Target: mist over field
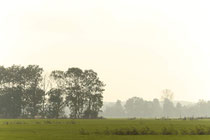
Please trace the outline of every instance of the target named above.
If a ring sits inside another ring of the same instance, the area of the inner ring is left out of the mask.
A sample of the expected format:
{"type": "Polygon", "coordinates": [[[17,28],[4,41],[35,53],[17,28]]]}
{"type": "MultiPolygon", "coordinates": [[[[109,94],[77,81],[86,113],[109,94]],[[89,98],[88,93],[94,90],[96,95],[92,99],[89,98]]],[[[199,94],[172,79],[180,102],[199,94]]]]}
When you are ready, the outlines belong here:
{"type": "Polygon", "coordinates": [[[25,140],[67,140],[71,139],[98,140],[119,140],[154,140],[166,140],[170,139],[177,140],[205,140],[210,139],[210,46],[209,40],[210,36],[210,2],[206,0],[178,0],[174,1],[166,0],[49,0],[1,0],[0,5],[0,134],[0,139],[14,140],[18,139],[25,140]]]}
{"type": "Polygon", "coordinates": [[[0,45],[1,51],[0,60],[0,64],[6,67],[12,66],[13,64],[25,66],[33,64],[38,65],[45,70],[45,73],[49,74],[54,70],[60,70],[64,71],[71,67],[77,67],[81,69],[91,69],[98,73],[99,77],[106,83],[106,89],[104,92],[104,101],[111,102],[118,100],[126,101],[128,99],[135,96],[143,98],[147,100],[159,99],[161,95],[162,90],[169,89],[175,93],[174,100],[180,100],[196,102],[200,99],[210,100],[210,91],[209,87],[210,79],[209,31],[210,33],[209,4],[208,0],[194,1],[185,0],[183,1],[172,1],[162,0],[158,1],[152,0],[147,1],[127,0],[91,0],[87,1],[83,0],[52,0],[39,0],[33,1],[22,0],[16,1],[14,0],[0,1],[0,45]]]}
{"type": "Polygon", "coordinates": [[[118,100],[115,102],[104,102],[104,104],[102,108],[102,113],[101,111],[100,115],[106,118],[184,118],[189,117],[187,118],[194,117],[206,118],[210,117],[210,113],[209,109],[210,105],[210,102],[208,101],[201,100],[197,102],[179,101],[171,101],[167,99],[163,100],[153,99],[155,100],[149,101],[148,101],[138,97],[132,97],[125,101],[126,102],[120,102],[122,101],[118,100]]]}

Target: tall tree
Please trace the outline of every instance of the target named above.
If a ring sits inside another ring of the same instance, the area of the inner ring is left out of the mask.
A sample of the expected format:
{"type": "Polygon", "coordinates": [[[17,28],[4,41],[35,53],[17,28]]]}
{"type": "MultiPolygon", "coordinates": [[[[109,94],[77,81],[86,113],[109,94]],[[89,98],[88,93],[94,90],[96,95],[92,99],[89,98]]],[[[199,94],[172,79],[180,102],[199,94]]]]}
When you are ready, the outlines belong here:
{"type": "Polygon", "coordinates": [[[182,108],[183,108],[181,104],[181,103],[178,102],[176,105],[176,117],[180,117],[181,119],[182,115],[182,108]]]}
{"type": "Polygon", "coordinates": [[[42,80],[42,75],[43,69],[36,65],[29,65],[26,69],[25,71],[27,76],[26,77],[27,84],[27,88],[24,93],[23,100],[25,106],[24,107],[25,112],[26,110],[27,116],[31,116],[29,117],[33,118],[37,115],[39,115],[42,101],[44,95],[44,91],[40,88],[40,83],[42,80]]]}
{"type": "Polygon", "coordinates": [[[161,98],[163,101],[163,113],[164,117],[174,117],[175,115],[175,108],[173,102],[172,102],[174,94],[170,89],[166,89],[162,91],[162,94],[161,98]]]}
{"type": "Polygon", "coordinates": [[[161,117],[162,113],[162,109],[160,103],[158,99],[153,99],[153,114],[154,112],[153,117],[157,118],[156,117],[160,118],[158,117],[161,117]]]}
{"type": "Polygon", "coordinates": [[[106,107],[106,108],[103,114],[104,114],[105,117],[117,118],[121,118],[125,117],[125,114],[124,109],[120,100],[117,100],[115,104],[112,106],[106,107]]]}
{"type": "Polygon", "coordinates": [[[103,106],[103,93],[105,84],[101,81],[100,81],[98,76],[97,73],[92,70],[85,70],[83,74],[84,76],[83,82],[84,88],[86,105],[83,118],[97,118],[99,112],[101,107],[103,106]]]}
{"type": "Polygon", "coordinates": [[[69,68],[66,72],[60,71],[53,71],[51,75],[53,77],[58,88],[66,90],[65,91],[65,101],[70,111],[70,117],[73,118],[93,118],[98,116],[98,113],[103,104],[103,98],[102,94],[104,90],[103,88],[105,85],[99,79],[96,73],[92,70],[86,70],[84,71],[78,68],[69,68]]]}
{"type": "Polygon", "coordinates": [[[21,113],[21,107],[22,101],[21,103],[22,89],[21,85],[22,77],[21,72],[23,69],[23,67],[15,65],[12,66],[7,68],[4,68],[2,65],[0,68],[0,90],[0,97],[1,103],[0,108],[2,116],[6,118],[10,118],[19,117],[21,113]]]}
{"type": "Polygon", "coordinates": [[[69,68],[65,74],[66,82],[66,95],[67,93],[66,100],[67,106],[69,107],[70,113],[70,117],[73,118],[81,118],[85,107],[85,94],[83,90],[83,82],[82,84],[83,78],[83,71],[81,69],[77,68],[69,68]]]}
{"type": "Polygon", "coordinates": [[[14,87],[12,88],[8,88],[0,89],[0,116],[4,118],[18,118],[21,114],[21,103],[20,88],[16,87],[14,89],[14,87]]]}
{"type": "Polygon", "coordinates": [[[165,98],[163,104],[163,113],[164,117],[168,117],[166,118],[170,117],[174,117],[175,113],[175,108],[173,102],[167,98],[165,98]]]}
{"type": "Polygon", "coordinates": [[[129,98],[126,102],[125,106],[123,107],[125,107],[125,111],[128,117],[142,117],[144,114],[144,100],[142,98],[136,97],[131,97],[133,98],[129,98]]]}
{"type": "Polygon", "coordinates": [[[64,114],[64,110],[63,110],[65,106],[64,98],[64,94],[63,90],[59,89],[52,89],[46,94],[49,96],[48,101],[48,105],[47,116],[50,118],[58,118],[64,114]]]}

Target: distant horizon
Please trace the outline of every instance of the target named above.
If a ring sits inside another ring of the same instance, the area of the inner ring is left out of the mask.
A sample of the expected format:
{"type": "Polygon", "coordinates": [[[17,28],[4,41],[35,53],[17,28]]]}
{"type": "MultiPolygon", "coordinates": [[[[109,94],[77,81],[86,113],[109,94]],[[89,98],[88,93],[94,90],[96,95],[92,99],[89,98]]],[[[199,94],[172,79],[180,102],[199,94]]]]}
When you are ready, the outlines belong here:
{"type": "MultiPolygon", "coordinates": [[[[162,91],[165,90],[163,89],[159,91],[159,96],[151,98],[145,98],[145,97],[140,95],[140,94],[136,96],[132,96],[127,98],[122,98],[124,99],[119,98],[111,100],[102,100],[105,102],[116,102],[118,100],[125,102],[128,99],[134,97],[139,97],[149,101],[153,101],[151,100],[156,99],[161,100],[162,91]]],[[[74,68],[72,67],[79,68],[81,67],[74,66],[70,67],[66,67],[66,69],[55,69],[47,70],[43,67],[41,65],[35,64],[27,64],[23,65],[19,64],[12,64],[10,65],[0,65],[0,66],[9,67],[13,65],[23,66],[25,67],[29,65],[37,65],[44,69],[43,75],[48,74],[46,75],[50,75],[50,73],[54,70],[60,70],[65,71],[69,68],[74,68]]],[[[199,100],[210,101],[210,99],[206,99],[202,98],[193,100],[181,99],[176,99],[176,93],[174,93],[174,91],[170,89],[174,94],[173,101],[179,101],[190,102],[195,103],[199,101],[199,100]]],[[[103,95],[106,99],[106,96],[109,96],[109,94],[106,94],[106,86],[105,87],[105,91],[103,95]]],[[[80,68],[83,70],[89,70],[92,68],[86,69],[88,68],[80,68]]],[[[96,73],[99,75],[100,80],[102,80],[104,82],[102,78],[100,77],[100,73],[96,73]]],[[[107,83],[105,83],[106,84],[107,86],[107,83]]],[[[94,70],[93,68],[92,70],[94,70]]],[[[96,70],[95,72],[97,72],[96,70]]],[[[168,88],[164,88],[166,89],[168,88]]]]}
{"type": "Polygon", "coordinates": [[[11,140],[21,139],[34,140],[44,139],[61,140],[72,139],[101,140],[126,140],[137,139],[146,140],[150,139],[161,140],[167,140],[171,138],[175,140],[183,139],[210,139],[210,7],[210,0],[178,0],[174,1],[166,0],[0,0],[0,127],[1,131],[0,138],[11,140]]]}
{"type": "Polygon", "coordinates": [[[209,1],[172,1],[162,0],[158,1],[154,0],[142,1],[135,0],[129,1],[123,0],[104,0],[100,1],[96,0],[58,0],[39,0],[33,1],[23,0],[15,1],[16,0],[0,1],[0,65],[9,66],[13,64],[19,64],[24,65],[33,64],[37,64],[44,68],[46,72],[57,69],[64,70],[70,67],[78,67],[82,69],[92,69],[97,72],[100,78],[106,85],[104,95],[104,101],[116,101],[117,99],[124,100],[134,96],[142,97],[148,100],[155,98],[160,98],[162,89],[171,89],[174,93],[174,100],[198,101],[200,99],[210,100],[210,44],[209,40],[210,26],[210,16],[209,1]]]}

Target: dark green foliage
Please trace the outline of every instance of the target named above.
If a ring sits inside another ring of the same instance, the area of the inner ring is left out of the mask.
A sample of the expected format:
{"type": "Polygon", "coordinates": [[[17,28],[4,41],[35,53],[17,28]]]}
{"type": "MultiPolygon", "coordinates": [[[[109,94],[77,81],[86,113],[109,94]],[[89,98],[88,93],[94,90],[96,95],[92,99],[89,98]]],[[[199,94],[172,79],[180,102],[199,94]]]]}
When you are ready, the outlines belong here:
{"type": "Polygon", "coordinates": [[[111,129],[107,127],[104,131],[103,131],[96,129],[95,131],[89,132],[88,130],[82,129],[80,130],[80,134],[83,135],[89,134],[102,135],[209,135],[210,133],[209,134],[210,126],[208,129],[207,127],[198,125],[193,128],[190,128],[178,129],[173,126],[165,126],[161,128],[161,131],[155,130],[153,130],[148,126],[138,129],[135,127],[131,127],[121,128],[111,129]]]}
{"type": "Polygon", "coordinates": [[[96,73],[92,70],[86,70],[84,71],[78,68],[69,68],[66,72],[60,71],[53,71],[50,76],[55,81],[51,81],[52,83],[46,83],[45,76],[43,79],[43,69],[36,65],[29,65],[26,67],[15,65],[7,68],[0,66],[0,118],[62,118],[68,118],[64,114],[64,108],[67,107],[69,108],[71,118],[97,118],[100,110],[103,104],[103,98],[102,94],[104,90],[103,87],[105,86],[99,79],[96,73]],[[49,84],[52,86],[47,89],[45,84],[49,84]]]}
{"type": "Polygon", "coordinates": [[[70,111],[70,118],[97,118],[98,116],[99,111],[103,104],[102,100],[103,98],[102,94],[104,90],[103,88],[105,85],[99,79],[96,73],[92,70],[88,70],[82,71],[81,69],[77,68],[69,68],[66,72],[58,71],[53,71],[51,75],[54,79],[56,83],[58,88],[64,90],[65,96],[65,103],[68,107],[70,111]]]}
{"type": "Polygon", "coordinates": [[[145,128],[141,128],[139,132],[139,134],[144,135],[153,135],[158,133],[152,130],[148,127],[143,127],[145,128]]]}
{"type": "Polygon", "coordinates": [[[178,133],[178,131],[172,126],[168,127],[163,127],[161,133],[163,135],[177,135],[178,133]]]}
{"type": "Polygon", "coordinates": [[[209,120],[190,120],[188,121],[172,119],[168,120],[139,119],[132,120],[124,119],[105,119],[101,120],[97,119],[74,119],[76,120],[68,119],[41,119],[37,120],[31,119],[2,119],[0,122],[0,128],[1,132],[0,135],[2,139],[7,139],[11,140],[20,138],[30,140],[41,139],[60,140],[73,139],[90,140],[94,139],[96,140],[100,139],[105,140],[109,139],[112,140],[118,139],[121,140],[139,140],[171,140],[169,139],[178,140],[209,140],[210,136],[208,132],[210,125],[209,120]],[[167,128],[167,135],[162,133],[162,128],[167,128]],[[186,133],[181,133],[182,129],[186,129],[186,133]],[[178,131],[178,135],[174,135],[174,130],[178,131]],[[205,132],[205,136],[203,133],[200,133],[200,129],[205,132]],[[189,132],[193,129],[193,133],[189,132]]]}
{"type": "Polygon", "coordinates": [[[180,131],[180,134],[183,135],[189,135],[190,134],[188,129],[184,128],[183,127],[180,131]]]}
{"type": "Polygon", "coordinates": [[[33,87],[26,90],[26,99],[25,103],[26,103],[25,109],[27,112],[27,116],[30,116],[30,118],[33,118],[40,113],[41,106],[42,100],[43,95],[44,97],[44,91],[42,89],[33,87]]]}
{"type": "Polygon", "coordinates": [[[207,134],[207,131],[205,127],[200,125],[198,126],[196,126],[195,131],[196,134],[199,135],[203,135],[207,134]]]}
{"type": "Polygon", "coordinates": [[[16,118],[20,116],[21,114],[21,95],[20,95],[21,93],[20,88],[5,88],[0,90],[0,107],[1,117],[6,118],[16,118]]]}
{"type": "Polygon", "coordinates": [[[79,133],[82,135],[89,135],[89,132],[86,130],[82,128],[79,130],[79,133]]]}
{"type": "Polygon", "coordinates": [[[64,99],[63,94],[64,96],[63,90],[59,89],[51,89],[47,94],[49,97],[48,101],[47,116],[49,118],[59,118],[59,116],[63,116],[61,115],[65,113],[64,112],[63,110],[65,106],[64,99]]]}
{"type": "Polygon", "coordinates": [[[12,66],[7,68],[1,67],[0,68],[0,105],[0,116],[6,118],[17,118],[21,117],[34,118],[39,112],[39,108],[41,100],[44,95],[43,93],[44,93],[40,87],[40,83],[42,79],[42,75],[43,69],[36,65],[30,65],[26,67],[19,66],[15,65],[12,66]]]}

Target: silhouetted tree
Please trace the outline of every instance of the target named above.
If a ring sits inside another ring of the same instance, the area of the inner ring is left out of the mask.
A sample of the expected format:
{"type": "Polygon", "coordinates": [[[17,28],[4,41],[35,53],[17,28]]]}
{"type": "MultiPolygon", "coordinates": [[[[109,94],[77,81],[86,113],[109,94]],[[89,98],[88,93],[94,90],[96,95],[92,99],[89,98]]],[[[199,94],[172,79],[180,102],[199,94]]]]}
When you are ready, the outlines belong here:
{"type": "Polygon", "coordinates": [[[162,92],[162,94],[161,99],[164,100],[166,99],[173,100],[174,93],[169,89],[164,89],[162,92]]]}
{"type": "Polygon", "coordinates": [[[92,70],[85,70],[83,74],[84,76],[83,83],[84,87],[85,99],[85,108],[83,117],[86,118],[97,118],[99,112],[101,107],[103,106],[103,95],[102,95],[104,90],[104,86],[105,86],[103,82],[99,80],[97,73],[92,70]]]}
{"type": "Polygon", "coordinates": [[[105,117],[116,118],[120,118],[125,117],[125,114],[124,109],[120,100],[117,100],[115,104],[113,106],[107,107],[106,108],[103,114],[104,114],[105,117]]]}
{"type": "Polygon", "coordinates": [[[183,108],[181,104],[181,103],[178,102],[176,105],[176,117],[177,117],[181,118],[183,114],[182,113],[182,108],[183,108]]]}
{"type": "Polygon", "coordinates": [[[39,115],[41,107],[43,97],[45,92],[40,88],[40,82],[41,82],[43,77],[42,76],[43,69],[36,65],[29,65],[26,69],[25,74],[27,74],[27,85],[29,87],[25,90],[23,98],[24,100],[25,106],[24,110],[26,110],[27,116],[31,116],[29,117],[33,118],[37,115],[39,115]]]}
{"type": "Polygon", "coordinates": [[[4,66],[0,66],[0,117],[11,118],[16,118],[20,117],[25,118],[35,118],[35,116],[40,115],[44,118],[46,117],[57,118],[61,115],[64,107],[68,106],[70,110],[70,117],[75,118],[97,118],[99,111],[103,104],[103,98],[102,94],[104,90],[104,84],[99,79],[96,72],[92,70],[86,70],[84,71],[78,68],[70,68],[65,72],[56,70],[51,73],[50,77],[52,77],[54,81],[51,83],[50,81],[50,88],[45,87],[49,84],[49,81],[46,81],[46,75],[43,79],[43,69],[36,65],[29,65],[26,67],[14,65],[6,68],[4,66]],[[48,107],[48,109],[45,108],[48,107]]]}
{"type": "Polygon", "coordinates": [[[137,97],[133,97],[129,99],[126,101],[124,108],[125,106],[125,111],[128,117],[142,117],[144,114],[144,100],[141,98],[137,97]]]}
{"type": "Polygon", "coordinates": [[[64,94],[63,90],[59,89],[52,89],[46,94],[49,96],[48,101],[47,116],[49,118],[58,118],[64,114],[64,110],[63,110],[65,106],[64,98],[64,94]]]}
{"type": "Polygon", "coordinates": [[[157,118],[155,117],[161,117],[162,115],[162,109],[160,103],[158,99],[153,99],[153,117],[157,118]]]}
{"type": "Polygon", "coordinates": [[[175,109],[174,106],[172,101],[171,101],[167,98],[165,98],[163,104],[163,113],[164,117],[168,117],[166,118],[170,117],[174,117],[175,113],[174,115],[175,111],[174,113],[175,109]]]}
{"type": "Polygon", "coordinates": [[[4,118],[18,118],[21,114],[21,99],[20,97],[22,96],[18,95],[22,92],[20,92],[20,88],[16,87],[17,88],[5,88],[0,90],[0,116],[4,118]]]}
{"type": "Polygon", "coordinates": [[[104,90],[103,88],[105,85],[99,79],[97,75],[97,73],[92,70],[88,70],[82,71],[81,69],[77,68],[69,68],[66,72],[60,71],[53,71],[51,75],[57,83],[58,87],[65,90],[65,102],[68,107],[69,107],[70,113],[70,117],[73,118],[96,118],[103,104],[102,99],[103,101],[103,97],[102,94],[104,90]]]}

